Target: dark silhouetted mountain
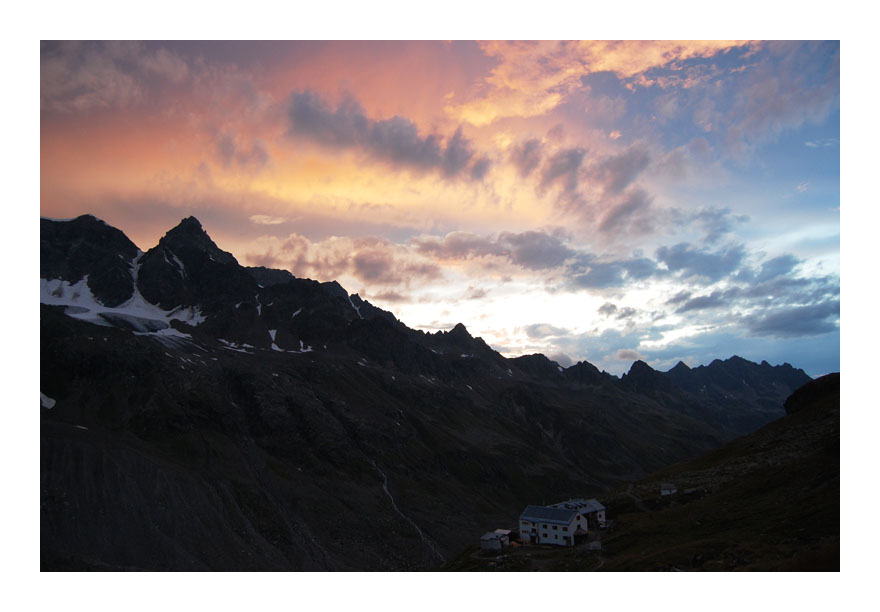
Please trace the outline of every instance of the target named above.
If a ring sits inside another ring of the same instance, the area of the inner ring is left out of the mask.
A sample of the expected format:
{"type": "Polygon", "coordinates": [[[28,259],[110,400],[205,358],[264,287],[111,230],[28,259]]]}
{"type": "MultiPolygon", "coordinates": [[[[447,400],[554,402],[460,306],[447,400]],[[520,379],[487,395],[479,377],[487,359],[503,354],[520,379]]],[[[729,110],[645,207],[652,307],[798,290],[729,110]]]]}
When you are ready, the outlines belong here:
{"type": "Polygon", "coordinates": [[[564,370],[557,362],[552,361],[542,354],[532,354],[509,359],[509,361],[521,371],[536,379],[544,381],[553,381],[562,382],[564,370]]]}
{"type": "Polygon", "coordinates": [[[72,220],[60,221],[40,218],[40,279],[59,279],[71,283],[75,283],[86,277],[88,286],[92,293],[108,306],[115,306],[131,298],[134,284],[130,270],[131,263],[139,253],[137,247],[119,230],[90,215],[83,215],[72,220]]]}
{"type": "Polygon", "coordinates": [[[814,380],[797,389],[784,403],[784,407],[787,414],[793,414],[802,410],[829,408],[835,405],[839,406],[840,398],[840,373],[832,373],[814,380]]]}
{"type": "Polygon", "coordinates": [[[628,373],[624,374],[621,380],[621,386],[626,389],[635,392],[644,394],[658,392],[658,391],[673,392],[675,386],[668,376],[651,368],[648,364],[640,360],[635,360],[628,373]]]}
{"type": "Polygon", "coordinates": [[[121,232],[88,215],[72,221],[41,220],[41,560],[43,569],[184,569],[203,570],[398,569],[434,567],[472,542],[488,524],[506,525],[523,507],[544,497],[587,496],[714,448],[783,414],[782,405],[802,371],[731,359],[688,371],[678,366],[665,375],[638,361],[621,381],[584,361],[567,369],[539,354],[507,360],[460,324],[436,334],[415,330],[334,282],[321,283],[278,270],[244,267],[214,243],[195,218],[185,219],[143,254],[121,232]]]}
{"type": "Polygon", "coordinates": [[[258,267],[248,267],[244,269],[256,280],[258,284],[267,287],[272,285],[288,283],[296,278],[289,271],[273,269],[260,266],[258,267]]]}

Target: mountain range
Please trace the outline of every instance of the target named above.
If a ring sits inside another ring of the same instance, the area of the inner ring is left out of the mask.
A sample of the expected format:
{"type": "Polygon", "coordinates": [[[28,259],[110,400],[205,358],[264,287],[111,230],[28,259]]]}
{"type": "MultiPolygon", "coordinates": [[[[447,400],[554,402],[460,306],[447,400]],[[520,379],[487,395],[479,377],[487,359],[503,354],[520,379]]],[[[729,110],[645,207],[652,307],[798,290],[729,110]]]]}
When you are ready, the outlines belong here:
{"type": "Polygon", "coordinates": [[[569,497],[591,497],[682,460],[693,458],[785,415],[784,401],[811,378],[789,364],[754,363],[736,356],[692,368],[682,363],[663,373],[638,360],[620,379],[584,361],[566,368],[540,354],[506,358],[460,325],[433,334],[409,328],[394,316],[334,283],[298,278],[286,271],[244,266],[214,243],[196,218],[186,218],[144,253],[119,230],[86,214],[71,220],[41,219],[40,267],[41,299],[41,565],[44,570],[395,570],[436,568],[472,544],[487,528],[512,524],[524,506],[569,497]]]}

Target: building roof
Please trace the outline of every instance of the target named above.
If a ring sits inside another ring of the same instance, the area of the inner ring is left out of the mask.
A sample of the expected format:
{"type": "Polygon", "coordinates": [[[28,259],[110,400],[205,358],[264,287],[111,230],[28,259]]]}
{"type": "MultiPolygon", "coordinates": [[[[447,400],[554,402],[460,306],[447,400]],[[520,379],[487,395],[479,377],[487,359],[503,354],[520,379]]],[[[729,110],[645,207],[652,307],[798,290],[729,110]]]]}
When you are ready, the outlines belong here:
{"type": "Polygon", "coordinates": [[[480,537],[481,541],[488,541],[502,538],[502,535],[497,533],[491,532],[487,532],[482,536],[480,537]]]}
{"type": "Polygon", "coordinates": [[[505,535],[510,535],[512,530],[506,529],[499,529],[501,528],[494,530],[494,533],[504,536],[505,535]]]}
{"type": "Polygon", "coordinates": [[[533,522],[540,522],[561,524],[568,525],[573,521],[577,513],[572,509],[567,509],[550,507],[534,506],[529,505],[520,516],[520,520],[525,520],[533,522]]]}
{"type": "Polygon", "coordinates": [[[582,514],[585,514],[605,510],[605,507],[595,499],[591,499],[587,500],[583,499],[574,499],[554,504],[550,507],[577,511],[582,514]]]}

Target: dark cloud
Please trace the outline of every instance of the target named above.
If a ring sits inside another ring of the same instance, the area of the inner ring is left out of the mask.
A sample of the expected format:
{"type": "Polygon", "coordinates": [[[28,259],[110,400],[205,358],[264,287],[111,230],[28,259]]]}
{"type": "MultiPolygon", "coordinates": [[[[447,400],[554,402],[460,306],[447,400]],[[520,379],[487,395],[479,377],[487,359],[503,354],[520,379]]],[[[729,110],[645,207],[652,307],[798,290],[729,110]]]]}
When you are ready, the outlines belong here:
{"type": "Polygon", "coordinates": [[[352,256],[352,264],[354,272],[365,281],[374,281],[381,280],[386,282],[390,281],[395,282],[399,282],[399,277],[394,269],[394,260],[392,255],[386,251],[372,249],[359,252],[352,256]]]}
{"type": "Polygon", "coordinates": [[[656,252],[657,259],[666,265],[671,272],[679,272],[684,277],[699,277],[713,282],[735,271],[742,263],[745,256],[745,248],[741,245],[729,245],[716,252],[695,248],[687,243],[680,243],[671,247],[661,247],[656,252]]]}
{"type": "Polygon", "coordinates": [[[731,295],[727,292],[719,291],[715,291],[708,295],[700,296],[689,299],[675,311],[681,313],[698,310],[703,310],[712,308],[716,308],[730,304],[731,295]]]}
{"type": "Polygon", "coordinates": [[[415,277],[430,279],[435,279],[441,276],[440,268],[432,263],[409,261],[400,256],[395,246],[389,243],[368,241],[365,245],[355,244],[356,251],[350,255],[350,261],[351,271],[365,282],[377,284],[402,284],[415,277]]]}
{"type": "Polygon", "coordinates": [[[158,43],[145,43],[133,41],[84,42],[71,41],[50,42],[43,41],[40,48],[40,99],[41,109],[54,112],[73,113],[97,109],[120,108],[146,104],[156,99],[165,86],[179,84],[191,77],[191,68],[183,58],[164,47],[157,47],[158,43]]]}
{"type": "Polygon", "coordinates": [[[443,259],[466,259],[490,255],[502,255],[505,251],[492,239],[467,232],[457,231],[447,234],[444,238],[430,237],[413,239],[413,244],[418,252],[443,259]]]}
{"type": "Polygon", "coordinates": [[[632,183],[649,164],[651,160],[649,153],[645,150],[634,146],[619,155],[607,157],[590,170],[589,175],[601,183],[606,193],[613,195],[621,192],[632,183]]]}
{"type": "Polygon", "coordinates": [[[643,358],[641,354],[634,350],[630,349],[621,349],[617,351],[615,358],[621,361],[629,361],[642,360],[643,358]]]}
{"type": "Polygon", "coordinates": [[[412,244],[419,253],[444,259],[467,259],[492,255],[505,257],[512,263],[527,269],[536,270],[552,268],[562,265],[567,258],[574,256],[576,252],[566,246],[562,239],[557,235],[538,231],[527,231],[520,233],[504,232],[496,238],[479,236],[465,232],[453,232],[441,239],[433,237],[414,239],[412,244]]]}
{"type": "Polygon", "coordinates": [[[774,258],[766,262],[762,265],[760,273],[758,274],[757,281],[760,283],[777,277],[786,275],[791,272],[794,268],[802,262],[792,255],[786,254],[774,258]]]}
{"type": "Polygon", "coordinates": [[[585,273],[573,275],[570,280],[571,284],[576,288],[597,289],[601,289],[620,286],[624,284],[624,267],[617,262],[605,263],[596,262],[589,265],[585,273]]]}
{"type": "Polygon", "coordinates": [[[690,298],[692,294],[688,291],[683,290],[678,293],[666,301],[666,304],[672,305],[679,304],[686,301],[690,298]]]}
{"type": "Polygon", "coordinates": [[[773,42],[766,44],[767,60],[760,62],[746,72],[743,82],[738,84],[728,116],[735,120],[728,133],[730,141],[742,140],[748,143],[762,142],[786,129],[795,128],[808,122],[819,122],[840,105],[840,41],[810,41],[805,43],[773,42]]]}
{"type": "Polygon", "coordinates": [[[618,308],[614,303],[605,303],[598,309],[598,313],[610,318],[613,315],[615,319],[622,320],[631,318],[637,314],[637,309],[630,307],[618,308]]]}
{"type": "Polygon", "coordinates": [[[530,175],[540,164],[542,156],[542,145],[540,139],[530,139],[516,146],[513,150],[510,156],[511,161],[519,172],[520,176],[524,178],[530,175]]]}
{"type": "MultiPolygon", "coordinates": [[[[291,135],[307,137],[324,145],[343,148],[356,147],[381,160],[397,165],[423,170],[438,170],[448,177],[459,176],[475,155],[470,142],[464,135],[460,127],[444,144],[440,136],[432,134],[424,137],[420,136],[416,125],[406,117],[396,116],[389,119],[375,120],[368,118],[361,104],[350,96],[343,99],[335,109],[312,90],[292,93],[288,113],[291,135]]],[[[481,179],[488,169],[488,159],[480,158],[471,170],[471,175],[481,179]]]]}
{"type": "Polygon", "coordinates": [[[575,192],[578,187],[578,171],[587,152],[585,148],[572,148],[560,151],[548,160],[543,167],[540,186],[546,188],[559,183],[565,193],[575,192]]]}
{"type": "Polygon", "coordinates": [[[649,210],[652,199],[646,192],[640,189],[636,189],[630,193],[620,202],[612,206],[605,214],[599,224],[599,231],[604,232],[615,230],[628,230],[640,233],[645,233],[651,230],[650,223],[649,210]]]}
{"type": "Polygon", "coordinates": [[[226,133],[218,136],[216,142],[217,154],[224,166],[228,168],[234,165],[244,168],[250,167],[257,169],[265,167],[270,162],[270,155],[266,143],[260,139],[254,139],[250,147],[241,147],[233,135],[226,133]]]}
{"type": "Polygon", "coordinates": [[[499,236],[498,243],[506,248],[512,262],[525,268],[535,270],[551,268],[561,265],[567,259],[575,255],[575,251],[567,247],[558,236],[551,235],[537,231],[528,231],[521,233],[504,233],[499,236]]]}
{"type": "Polygon", "coordinates": [[[733,231],[736,224],[748,222],[750,218],[746,215],[732,215],[730,208],[721,208],[711,207],[699,209],[695,212],[672,209],[671,214],[673,223],[680,225],[694,224],[702,229],[704,233],[704,241],[709,244],[717,243],[723,236],[733,231]]]}
{"type": "Polygon", "coordinates": [[[597,312],[605,316],[610,316],[617,312],[618,308],[614,303],[607,302],[598,308],[597,312]]]}
{"type": "Polygon", "coordinates": [[[491,166],[491,161],[485,157],[479,159],[472,165],[470,173],[472,178],[481,182],[488,172],[491,166]]]}
{"type": "Polygon", "coordinates": [[[655,262],[650,259],[640,257],[627,260],[618,260],[606,262],[600,262],[588,255],[581,255],[575,258],[575,262],[568,267],[567,274],[570,284],[576,289],[602,289],[621,286],[630,281],[643,280],[661,273],[655,262]]]}
{"type": "Polygon", "coordinates": [[[638,280],[646,279],[657,274],[658,270],[656,262],[648,258],[639,257],[621,262],[627,274],[627,279],[638,280]]]}
{"type": "Polygon", "coordinates": [[[470,143],[464,137],[460,126],[449,141],[443,154],[443,171],[446,176],[455,176],[465,168],[473,155],[473,153],[470,149],[470,143]]]}
{"type": "Polygon", "coordinates": [[[786,338],[818,335],[838,330],[837,320],[840,313],[840,300],[829,300],[821,303],[802,306],[795,306],[774,310],[768,313],[762,312],[747,317],[743,320],[750,333],[760,336],[769,336],[786,338]]]}

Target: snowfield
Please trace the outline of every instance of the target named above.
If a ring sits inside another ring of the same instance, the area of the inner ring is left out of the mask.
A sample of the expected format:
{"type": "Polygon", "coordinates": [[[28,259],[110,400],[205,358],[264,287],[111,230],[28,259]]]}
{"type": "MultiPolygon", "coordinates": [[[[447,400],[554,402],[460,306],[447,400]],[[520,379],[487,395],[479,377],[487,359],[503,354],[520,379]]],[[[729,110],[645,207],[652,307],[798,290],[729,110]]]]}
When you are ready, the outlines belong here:
{"type": "Polygon", "coordinates": [[[120,327],[131,331],[145,333],[158,332],[170,328],[169,321],[176,320],[195,326],[205,321],[205,317],[197,307],[187,307],[179,306],[167,311],[149,302],[140,294],[136,284],[139,256],[133,261],[134,269],[132,274],[135,282],[134,293],[129,300],[115,307],[106,307],[92,293],[87,284],[88,275],[74,284],[58,279],[40,279],[40,302],[44,304],[66,306],[65,315],[99,325],[120,327]]]}

